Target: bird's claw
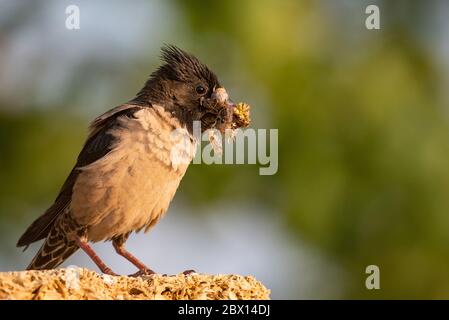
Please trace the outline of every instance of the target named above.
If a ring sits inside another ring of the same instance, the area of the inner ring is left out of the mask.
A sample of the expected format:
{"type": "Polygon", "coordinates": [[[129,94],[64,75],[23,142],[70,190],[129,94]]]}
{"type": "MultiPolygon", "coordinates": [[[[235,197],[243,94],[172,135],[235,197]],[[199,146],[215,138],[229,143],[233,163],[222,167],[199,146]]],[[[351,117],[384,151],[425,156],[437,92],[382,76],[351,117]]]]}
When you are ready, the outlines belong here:
{"type": "Polygon", "coordinates": [[[187,270],[186,270],[181,273],[184,275],[190,275],[194,273],[198,273],[194,270],[191,269],[187,270]]]}
{"type": "MultiPolygon", "coordinates": [[[[190,275],[196,273],[198,273],[194,270],[191,269],[187,270],[186,270],[182,272],[182,274],[188,276],[186,275],[190,275]]],[[[178,274],[167,275],[169,274],[162,274],[163,277],[176,277],[177,275],[178,274]]]]}
{"type": "Polygon", "coordinates": [[[133,274],[129,275],[129,277],[135,277],[146,276],[151,275],[156,273],[153,270],[149,269],[142,269],[133,274]]]}
{"type": "Polygon", "coordinates": [[[104,268],[106,269],[102,270],[103,274],[109,275],[112,276],[120,276],[114,272],[109,268],[104,268]]]}

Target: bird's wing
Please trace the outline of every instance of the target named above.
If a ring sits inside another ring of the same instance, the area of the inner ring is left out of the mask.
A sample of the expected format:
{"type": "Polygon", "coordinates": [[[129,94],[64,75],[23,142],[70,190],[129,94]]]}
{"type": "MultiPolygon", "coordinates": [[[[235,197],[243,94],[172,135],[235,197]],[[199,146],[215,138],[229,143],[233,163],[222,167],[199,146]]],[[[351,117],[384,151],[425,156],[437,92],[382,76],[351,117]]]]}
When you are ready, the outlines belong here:
{"type": "Polygon", "coordinates": [[[72,195],[72,190],[79,173],[78,168],[85,166],[92,163],[105,156],[111,149],[115,138],[107,132],[117,124],[116,120],[120,115],[131,116],[143,106],[124,104],[113,109],[100,116],[93,121],[90,127],[89,135],[85,144],[79,155],[76,163],[63,185],[58,196],[52,206],[46,210],[43,214],[32,223],[18,241],[17,247],[27,246],[32,243],[44,238],[48,235],[56,218],[64,212],[64,210],[70,203],[72,195]]]}

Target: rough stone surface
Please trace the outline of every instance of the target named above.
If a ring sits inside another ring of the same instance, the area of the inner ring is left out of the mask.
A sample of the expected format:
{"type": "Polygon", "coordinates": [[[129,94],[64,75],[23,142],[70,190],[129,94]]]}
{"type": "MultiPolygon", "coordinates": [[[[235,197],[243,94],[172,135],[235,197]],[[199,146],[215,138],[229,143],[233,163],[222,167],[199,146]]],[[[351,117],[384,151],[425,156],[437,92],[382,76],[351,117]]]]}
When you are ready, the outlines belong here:
{"type": "Polygon", "coordinates": [[[156,275],[139,277],[115,276],[102,275],[86,269],[69,268],[52,270],[36,271],[6,272],[0,273],[0,299],[23,299],[27,300],[54,299],[110,299],[125,300],[158,299],[167,300],[190,299],[269,299],[270,291],[252,276],[227,275],[181,274],[170,276],[156,275]]]}

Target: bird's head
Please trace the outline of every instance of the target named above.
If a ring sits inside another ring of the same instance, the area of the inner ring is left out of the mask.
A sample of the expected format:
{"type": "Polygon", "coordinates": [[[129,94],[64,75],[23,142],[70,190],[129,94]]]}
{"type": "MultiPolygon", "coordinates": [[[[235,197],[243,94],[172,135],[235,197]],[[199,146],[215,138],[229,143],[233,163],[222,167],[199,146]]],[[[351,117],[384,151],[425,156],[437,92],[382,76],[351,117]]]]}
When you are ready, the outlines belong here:
{"type": "Polygon", "coordinates": [[[205,105],[211,101],[215,101],[222,104],[233,105],[226,91],[220,84],[217,77],[206,65],[201,62],[194,56],[174,46],[166,46],[162,48],[162,60],[164,63],[152,74],[142,90],[137,95],[136,100],[141,102],[160,105],[179,119],[181,123],[186,125],[189,130],[192,130],[193,121],[201,121],[202,123],[202,131],[209,129],[213,121],[203,121],[206,117],[208,118],[213,117],[205,105]]]}

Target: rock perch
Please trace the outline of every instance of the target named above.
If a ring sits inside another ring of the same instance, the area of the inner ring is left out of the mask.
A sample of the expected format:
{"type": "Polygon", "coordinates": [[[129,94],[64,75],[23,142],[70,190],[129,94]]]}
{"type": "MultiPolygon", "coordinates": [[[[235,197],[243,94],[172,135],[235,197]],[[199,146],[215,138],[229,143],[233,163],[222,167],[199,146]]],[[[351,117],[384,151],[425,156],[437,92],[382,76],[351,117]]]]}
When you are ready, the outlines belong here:
{"type": "Polygon", "coordinates": [[[207,299],[269,299],[270,291],[261,283],[251,276],[229,275],[181,274],[170,276],[157,275],[136,277],[101,275],[95,272],[81,268],[69,268],[65,269],[59,269],[36,271],[0,272],[0,299],[15,299],[34,300],[49,299],[53,300],[66,299],[104,299],[131,300],[156,299],[160,300],[207,299]]]}

